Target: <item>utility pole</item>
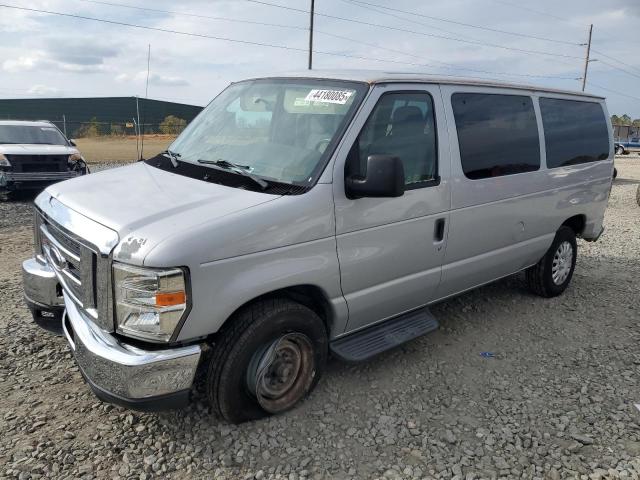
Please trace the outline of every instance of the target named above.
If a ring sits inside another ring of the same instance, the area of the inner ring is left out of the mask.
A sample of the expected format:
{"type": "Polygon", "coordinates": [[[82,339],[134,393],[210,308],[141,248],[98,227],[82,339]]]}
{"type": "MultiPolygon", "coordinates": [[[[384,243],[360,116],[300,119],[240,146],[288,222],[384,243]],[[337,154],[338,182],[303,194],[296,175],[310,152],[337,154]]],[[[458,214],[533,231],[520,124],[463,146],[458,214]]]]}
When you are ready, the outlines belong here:
{"type": "Polygon", "coordinates": [[[148,91],[150,71],[150,50],[151,46],[149,43],[148,47],[147,68],[146,84],[145,91],[145,100],[143,112],[143,119],[141,140],[139,157],[139,161],[143,160],[144,140],[145,127],[146,117],[146,110],[148,102],[147,103],[148,97],[148,91]]]}
{"type": "Polygon", "coordinates": [[[136,140],[137,156],[137,160],[141,160],[142,154],[139,147],[140,135],[140,120],[139,103],[139,99],[137,95],[136,96],[136,110],[137,122],[135,118],[134,119],[134,124],[136,127],[136,140]]]}
{"type": "Polygon", "coordinates": [[[311,0],[310,11],[310,20],[309,41],[308,64],[308,69],[312,71],[313,55],[313,40],[314,18],[314,6],[315,0],[311,0]]]}
{"type": "Polygon", "coordinates": [[[591,24],[589,28],[589,32],[588,39],[586,54],[584,70],[582,81],[582,91],[585,91],[587,76],[590,59],[590,53],[592,40],[593,24],[591,24]]]}
{"type": "Polygon", "coordinates": [[[65,114],[62,115],[63,119],[63,131],[66,138],[67,136],[66,123],[66,119],[65,114]]]}

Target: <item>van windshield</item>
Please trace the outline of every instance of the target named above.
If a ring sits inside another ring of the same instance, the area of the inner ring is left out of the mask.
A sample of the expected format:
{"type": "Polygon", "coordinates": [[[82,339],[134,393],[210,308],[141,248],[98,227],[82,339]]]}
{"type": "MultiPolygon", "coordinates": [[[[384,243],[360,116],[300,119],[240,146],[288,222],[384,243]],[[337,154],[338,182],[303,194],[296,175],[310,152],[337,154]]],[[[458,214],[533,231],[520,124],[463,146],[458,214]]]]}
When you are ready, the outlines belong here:
{"type": "Polygon", "coordinates": [[[362,83],[303,79],[267,79],[241,82],[231,85],[211,102],[170,146],[170,150],[180,161],[203,165],[233,165],[256,177],[283,183],[307,186],[314,182],[322,171],[330,154],[366,93],[367,85],[362,83]]]}

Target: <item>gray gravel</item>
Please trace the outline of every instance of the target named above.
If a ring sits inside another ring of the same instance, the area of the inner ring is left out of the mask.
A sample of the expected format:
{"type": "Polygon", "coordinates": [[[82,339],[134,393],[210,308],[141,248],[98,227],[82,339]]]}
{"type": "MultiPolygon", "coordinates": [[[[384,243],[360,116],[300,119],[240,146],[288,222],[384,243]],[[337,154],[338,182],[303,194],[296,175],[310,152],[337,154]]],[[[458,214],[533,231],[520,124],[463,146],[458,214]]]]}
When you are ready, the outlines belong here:
{"type": "Polygon", "coordinates": [[[289,479],[474,479],[497,478],[550,479],[640,479],[640,411],[633,405],[640,402],[640,209],[634,201],[640,174],[640,159],[617,160],[619,175],[613,188],[603,237],[595,245],[580,241],[578,266],[571,286],[562,297],[546,300],[528,294],[519,275],[440,304],[432,309],[441,322],[441,330],[358,367],[331,361],[326,375],[309,399],[289,414],[238,426],[224,424],[211,417],[202,394],[195,391],[195,400],[186,411],[157,414],[138,413],[98,402],[84,383],[63,340],[46,334],[33,325],[21,299],[19,264],[31,254],[30,206],[27,200],[0,204],[0,396],[0,478],[74,478],[148,479],[152,478],[289,479]]]}

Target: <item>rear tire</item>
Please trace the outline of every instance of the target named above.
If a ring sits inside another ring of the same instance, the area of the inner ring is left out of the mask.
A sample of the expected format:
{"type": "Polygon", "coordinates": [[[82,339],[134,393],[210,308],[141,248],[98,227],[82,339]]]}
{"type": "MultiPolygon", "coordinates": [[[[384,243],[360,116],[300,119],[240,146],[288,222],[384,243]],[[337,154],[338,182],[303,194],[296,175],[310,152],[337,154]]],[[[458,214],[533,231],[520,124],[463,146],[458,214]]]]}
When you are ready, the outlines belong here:
{"type": "Polygon", "coordinates": [[[239,423],[281,413],[292,408],[314,388],[324,371],[328,352],[328,340],[326,328],[318,315],[307,307],[284,298],[276,298],[256,302],[243,308],[230,319],[213,346],[206,380],[207,396],[215,414],[232,423],[239,423]]]}
{"type": "Polygon", "coordinates": [[[526,270],[526,278],[529,289],[536,294],[548,298],[557,296],[563,293],[569,284],[571,280],[575,267],[577,255],[577,245],[575,233],[572,229],[566,226],[562,226],[557,232],[552,244],[541,260],[535,265],[526,270]]]}

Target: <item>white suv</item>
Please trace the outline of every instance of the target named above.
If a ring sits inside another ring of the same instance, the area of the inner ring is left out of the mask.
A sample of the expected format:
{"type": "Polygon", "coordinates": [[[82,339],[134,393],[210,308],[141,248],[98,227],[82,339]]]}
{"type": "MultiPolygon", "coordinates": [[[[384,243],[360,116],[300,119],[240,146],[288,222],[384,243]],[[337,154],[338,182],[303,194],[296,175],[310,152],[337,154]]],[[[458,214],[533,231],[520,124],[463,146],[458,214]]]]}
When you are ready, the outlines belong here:
{"type": "Polygon", "coordinates": [[[6,195],[20,189],[43,189],[46,185],[85,174],[89,172],[85,161],[72,140],[68,140],[60,130],[52,123],[48,121],[20,121],[8,120],[0,122],[0,195],[6,195]]]}

